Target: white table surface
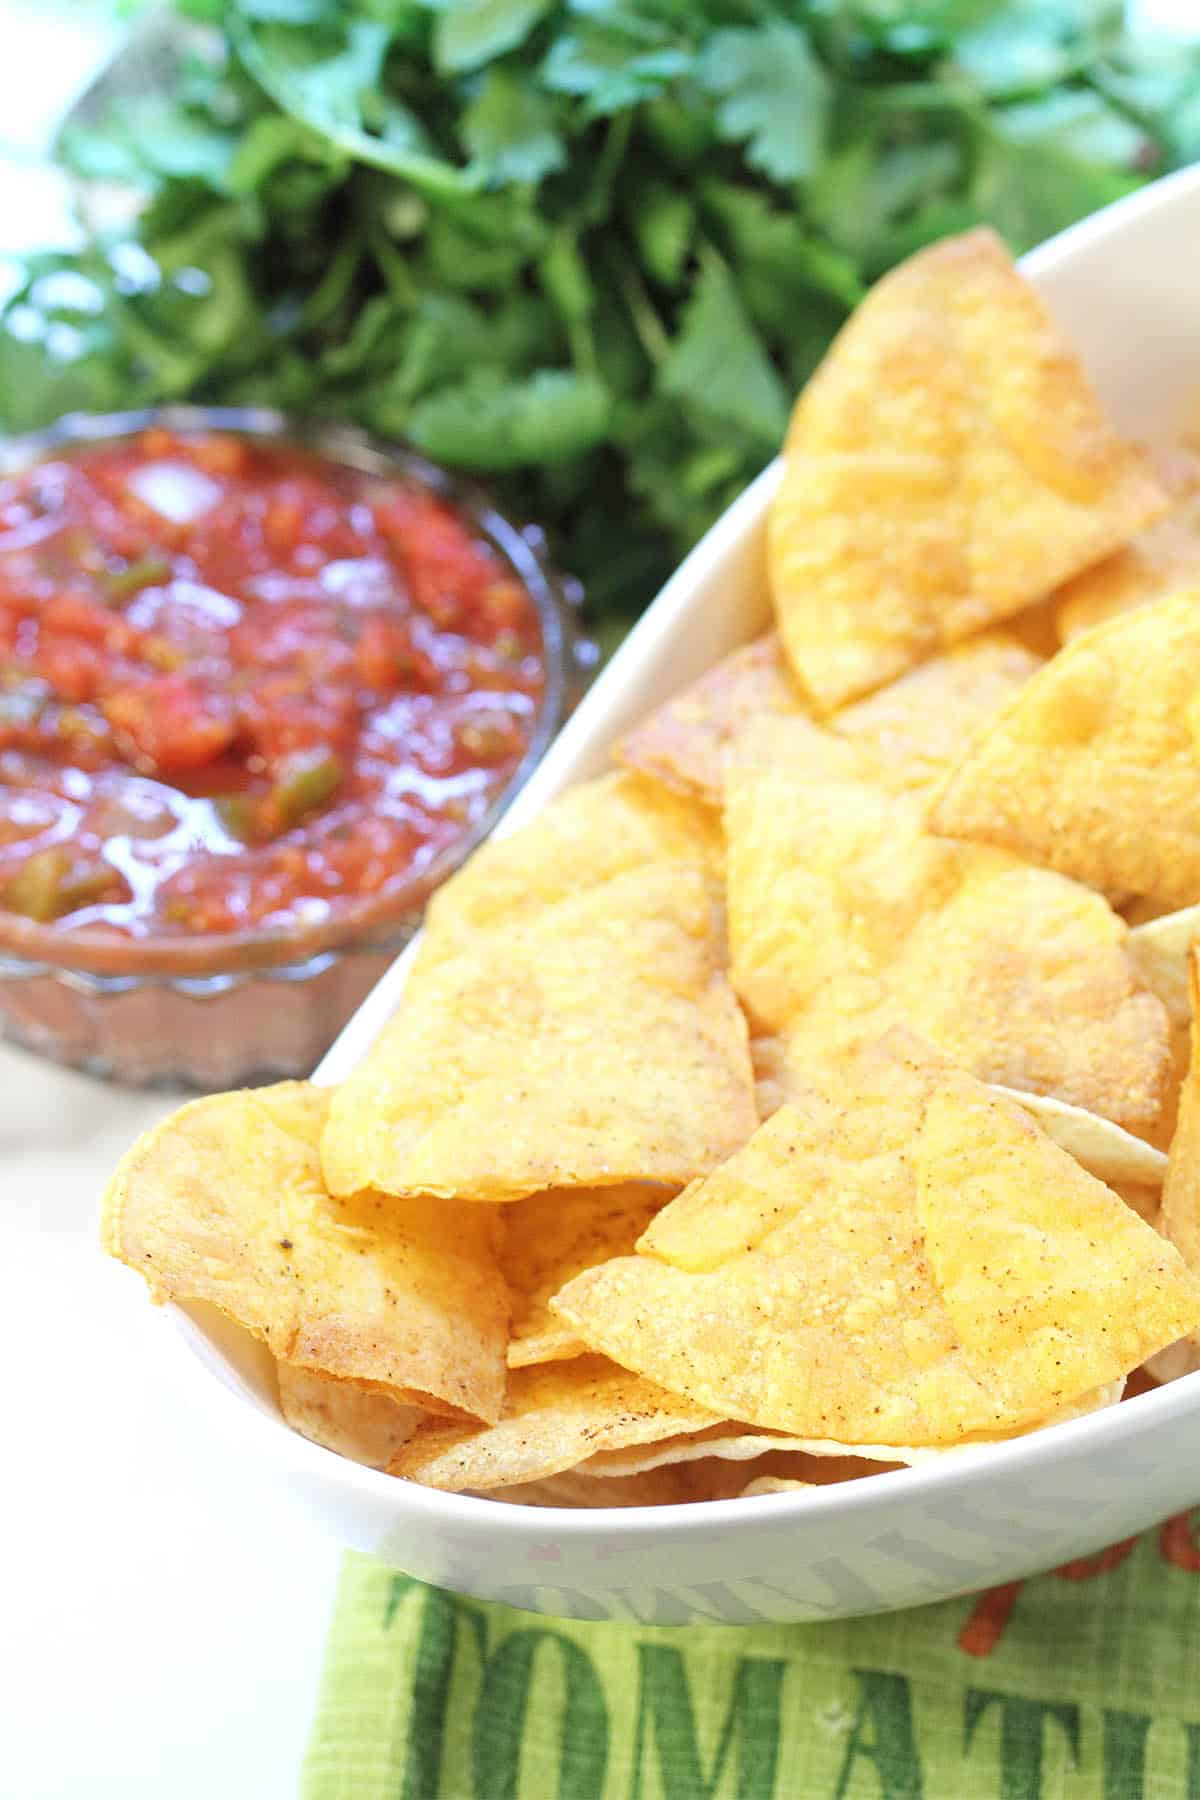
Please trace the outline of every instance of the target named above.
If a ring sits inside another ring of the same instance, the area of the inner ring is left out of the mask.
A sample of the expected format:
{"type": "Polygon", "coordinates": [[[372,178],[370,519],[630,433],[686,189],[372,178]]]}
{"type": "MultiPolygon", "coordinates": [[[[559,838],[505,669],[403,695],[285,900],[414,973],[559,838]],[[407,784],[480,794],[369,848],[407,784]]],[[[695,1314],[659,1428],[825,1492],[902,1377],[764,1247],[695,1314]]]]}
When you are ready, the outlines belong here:
{"type": "Polygon", "coordinates": [[[17,1800],[190,1800],[291,1800],[311,1719],[339,1557],[330,1541],[231,1477],[229,1451],[158,1364],[169,1325],[147,1305],[139,1278],[100,1255],[96,1240],[97,1197],[104,1175],[135,1134],[170,1106],[169,1099],[122,1091],[3,1046],[0,1050],[0,1195],[5,1233],[0,1258],[0,1365],[4,1377],[0,1560],[0,1792],[17,1800]]]}

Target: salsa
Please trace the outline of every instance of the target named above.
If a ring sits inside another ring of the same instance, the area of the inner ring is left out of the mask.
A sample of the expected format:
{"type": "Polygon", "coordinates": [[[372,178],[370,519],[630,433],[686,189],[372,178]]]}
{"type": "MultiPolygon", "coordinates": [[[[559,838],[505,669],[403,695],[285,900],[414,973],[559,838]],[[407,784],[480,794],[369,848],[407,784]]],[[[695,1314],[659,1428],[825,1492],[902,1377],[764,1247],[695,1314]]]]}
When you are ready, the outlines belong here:
{"type": "Polygon", "coordinates": [[[404,478],[367,473],[276,442],[215,433],[181,435],[155,428],[47,460],[0,481],[0,906],[27,919],[136,939],[324,925],[353,904],[410,882],[471,831],[519,766],[537,719],[544,678],[539,617],[529,592],[479,530],[431,490],[404,478]]]}

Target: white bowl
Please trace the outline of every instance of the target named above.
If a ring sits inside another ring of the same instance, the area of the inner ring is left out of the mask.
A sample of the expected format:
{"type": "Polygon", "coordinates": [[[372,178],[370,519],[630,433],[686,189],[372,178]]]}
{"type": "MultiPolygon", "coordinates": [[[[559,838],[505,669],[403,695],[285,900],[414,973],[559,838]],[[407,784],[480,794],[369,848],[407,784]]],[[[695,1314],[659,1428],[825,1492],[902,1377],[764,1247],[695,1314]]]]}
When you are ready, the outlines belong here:
{"type": "MultiPolygon", "coordinates": [[[[230,1480],[268,1482],[315,1513],[334,1536],[425,1580],[539,1612],[597,1619],[803,1621],[912,1606],[1009,1580],[1090,1553],[1200,1498],[1200,1373],[1102,1412],[999,1446],[957,1453],[935,1463],[812,1492],[687,1506],[591,1511],[537,1509],[443,1494],[355,1465],[296,1436],[279,1417],[267,1353],[213,1311],[172,1309],[181,1369],[213,1413],[213,1425],[238,1439],[230,1480]]],[[[1200,387],[1200,261],[1200,169],[1171,177],[1070,230],[1027,257],[1023,266],[1068,330],[1121,427],[1143,437],[1159,437],[1182,425],[1200,387]]],[[[760,477],[689,556],[596,684],[502,824],[508,833],[572,783],[602,771],[614,740],[649,709],[764,626],[763,524],[779,471],[776,464],[760,477]]],[[[330,1051],[316,1077],[332,1084],[356,1065],[397,1001],[408,956],[391,969],[330,1051]]]]}

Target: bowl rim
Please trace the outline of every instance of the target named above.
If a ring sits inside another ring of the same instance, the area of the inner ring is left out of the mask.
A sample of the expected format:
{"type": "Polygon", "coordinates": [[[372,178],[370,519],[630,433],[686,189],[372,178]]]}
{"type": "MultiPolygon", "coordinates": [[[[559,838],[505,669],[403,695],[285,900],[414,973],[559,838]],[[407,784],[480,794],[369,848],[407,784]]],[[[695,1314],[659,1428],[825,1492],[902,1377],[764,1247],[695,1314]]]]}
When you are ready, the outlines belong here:
{"type": "MultiPolygon", "coordinates": [[[[1095,1411],[1033,1429],[1001,1441],[954,1448],[917,1465],[793,1493],[618,1508],[543,1507],[504,1503],[502,1488],[493,1500],[447,1492],[358,1464],[303,1437],[256,1398],[239,1393],[210,1363],[220,1353],[187,1307],[170,1302],[172,1356],[216,1426],[257,1440],[286,1466],[369,1503],[385,1503],[399,1526],[406,1520],[446,1524],[495,1548],[499,1540],[544,1542],[548,1535],[580,1544],[599,1535],[625,1546],[670,1530],[673,1536],[693,1537],[766,1518],[796,1522],[842,1515],[849,1520],[931,1495],[950,1495],[988,1469],[998,1476],[1045,1468],[1066,1452],[1078,1455],[1102,1446],[1111,1457],[1144,1423],[1157,1431],[1200,1410],[1200,1370],[1095,1411]]],[[[1146,217],[1175,203],[1180,194],[1200,193],[1200,164],[1172,173],[1088,216],[1025,255],[1018,264],[1025,275],[1045,275],[1086,245],[1119,231],[1129,219],[1146,217]]],[[[673,573],[654,605],[669,599],[655,619],[648,613],[638,627],[660,636],[674,629],[677,606],[690,582],[739,527],[743,516],[772,491],[781,464],[777,458],[751,483],[673,573]]],[[[368,1023],[381,1026],[416,945],[389,969],[331,1048],[315,1076],[346,1054],[342,1047],[368,1023]]],[[[535,783],[517,808],[520,822],[541,803],[540,787],[535,783]]],[[[592,691],[596,695],[620,673],[614,659],[592,691]]],[[[583,729],[578,714],[557,747],[564,752],[574,728],[583,729]]]]}
{"type": "Polygon", "coordinates": [[[0,440],[0,476],[15,472],[58,452],[130,438],[155,425],[181,433],[213,432],[294,447],[363,474],[400,477],[448,502],[495,551],[529,594],[538,617],[544,682],[527,747],[515,770],[473,827],[420,870],[316,925],[141,939],[119,938],[87,928],[64,930],[0,910],[0,979],[44,975],[76,976],[85,988],[126,988],[141,981],[223,979],[274,969],[286,977],[331,952],[397,950],[406,942],[428,896],[486,838],[544,756],[568,712],[573,682],[590,663],[590,647],[575,623],[583,601],[580,584],[552,568],[540,526],[519,526],[499,511],[481,487],[440,467],[410,448],[343,423],[309,420],[266,407],[171,404],[104,414],[69,413],[43,429],[0,440]]]}

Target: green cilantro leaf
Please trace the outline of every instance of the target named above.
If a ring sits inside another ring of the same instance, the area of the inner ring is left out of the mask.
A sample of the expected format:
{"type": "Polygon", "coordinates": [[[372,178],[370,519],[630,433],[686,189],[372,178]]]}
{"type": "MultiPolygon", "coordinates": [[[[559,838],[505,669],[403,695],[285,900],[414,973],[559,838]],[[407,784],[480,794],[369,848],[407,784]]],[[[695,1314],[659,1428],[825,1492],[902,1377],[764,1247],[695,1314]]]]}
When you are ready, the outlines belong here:
{"type": "Polygon", "coordinates": [[[585,20],[553,44],[541,70],[541,80],[551,91],[580,97],[588,117],[606,117],[632,107],[661,93],[671,80],[688,72],[690,60],[685,51],[672,47],[641,49],[626,30],[598,21],[585,20]]]}
{"type": "Polygon", "coordinates": [[[682,280],[695,229],[696,209],[694,200],[678,189],[658,180],[651,180],[641,185],[631,197],[628,209],[629,225],[637,243],[643,264],[652,280],[664,286],[675,287],[682,280]]]}
{"type": "Polygon", "coordinates": [[[978,162],[970,196],[981,218],[989,218],[1019,251],[1028,248],[1083,216],[1118,199],[1138,185],[1138,162],[1147,143],[1144,135],[1095,96],[1082,92],[1065,94],[1043,103],[1010,108],[995,114],[981,140],[978,162]]]}
{"type": "Polygon", "coordinates": [[[682,327],[658,378],[661,391],[692,412],[742,432],[769,452],[779,444],[788,417],[788,395],[744,312],[729,267],[711,250],[704,258],[697,286],[683,313],[682,327]]]}
{"type": "Polygon", "coordinates": [[[328,22],[336,12],[336,6],[329,0],[241,0],[241,9],[246,17],[257,22],[305,25],[328,22]]]}
{"type": "Polygon", "coordinates": [[[759,28],[726,30],[714,34],[698,62],[698,77],[709,92],[721,97],[716,112],[717,131],[728,141],[746,141],[746,161],[778,182],[799,181],[812,173],[825,145],[831,105],[831,85],[800,27],[777,18],[759,28]]]}
{"type": "Polygon", "coordinates": [[[176,105],[164,96],[148,94],[106,111],[95,124],[62,131],[58,147],[59,156],[72,172],[85,179],[152,187],[174,180],[199,182],[218,191],[224,190],[238,145],[235,133],[176,105]]]}
{"type": "Polygon", "coordinates": [[[284,113],[320,131],[349,156],[404,178],[419,190],[439,198],[470,191],[473,183],[467,173],[431,153],[425,128],[415,112],[376,86],[390,37],[383,22],[368,18],[349,21],[341,44],[329,41],[323,31],[279,25],[254,29],[231,15],[227,29],[242,65],[284,113]]]}
{"type": "Polygon", "coordinates": [[[535,183],[566,164],[566,147],[556,127],[553,105],[504,67],[491,68],[461,118],[460,133],[465,148],[485,169],[490,182],[535,183]]]}
{"type": "Polygon", "coordinates": [[[599,379],[546,368],[521,381],[506,380],[498,370],[479,369],[459,384],[441,389],[416,406],[408,418],[408,434],[417,447],[438,460],[481,471],[512,470],[528,464],[551,464],[582,454],[603,440],[610,425],[611,399],[599,379]]]}
{"type": "Polygon", "coordinates": [[[552,0],[440,0],[433,38],[434,66],[444,74],[475,69],[520,45],[549,9],[552,0]]]}
{"type": "Polygon", "coordinates": [[[988,95],[1002,95],[1036,91],[1078,73],[1083,47],[1076,39],[1061,11],[1040,6],[1022,16],[994,18],[964,36],[955,47],[954,63],[988,95]]]}
{"type": "Polygon", "coordinates": [[[719,232],[731,266],[736,268],[744,295],[752,288],[759,292],[768,310],[783,326],[807,293],[822,291],[848,308],[858,304],[866,289],[854,259],[798,224],[793,211],[772,205],[770,197],[757,189],[728,182],[708,181],[700,188],[700,202],[707,222],[719,232]]]}
{"type": "Polygon", "coordinates": [[[227,183],[232,193],[251,195],[262,189],[286,165],[299,162],[325,170],[331,179],[344,178],[348,160],[336,150],[320,132],[287,116],[273,114],[257,118],[241,141],[227,171],[227,183]]]}

